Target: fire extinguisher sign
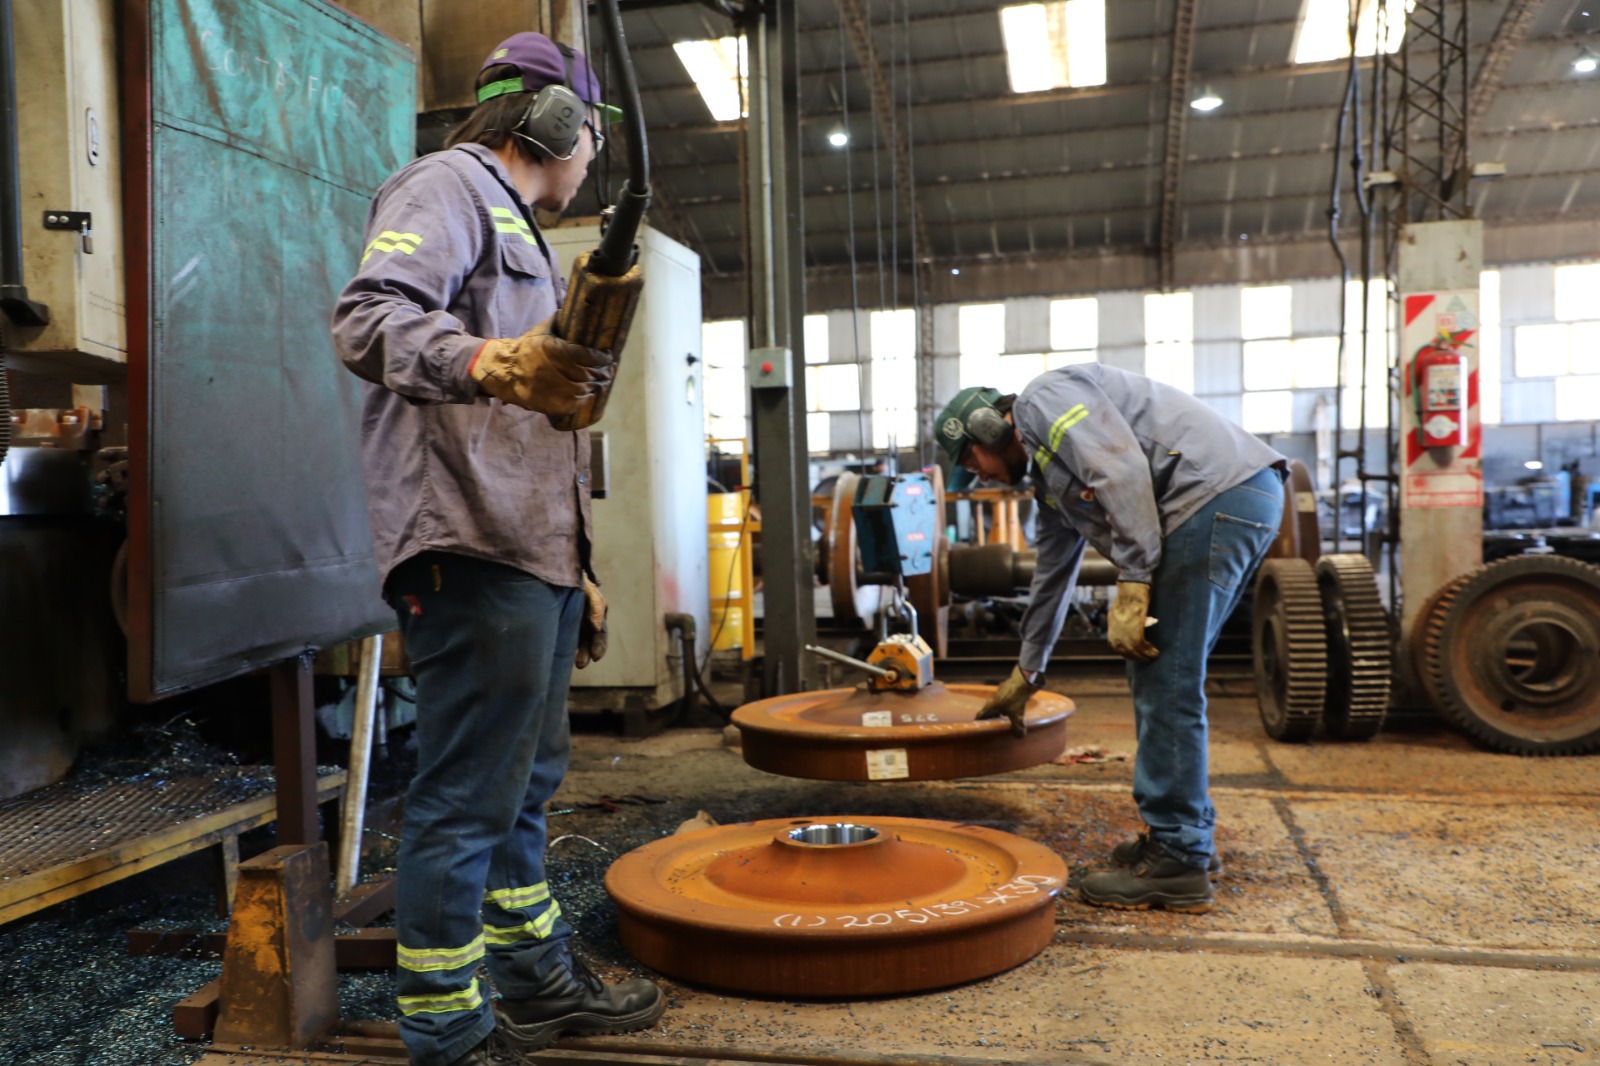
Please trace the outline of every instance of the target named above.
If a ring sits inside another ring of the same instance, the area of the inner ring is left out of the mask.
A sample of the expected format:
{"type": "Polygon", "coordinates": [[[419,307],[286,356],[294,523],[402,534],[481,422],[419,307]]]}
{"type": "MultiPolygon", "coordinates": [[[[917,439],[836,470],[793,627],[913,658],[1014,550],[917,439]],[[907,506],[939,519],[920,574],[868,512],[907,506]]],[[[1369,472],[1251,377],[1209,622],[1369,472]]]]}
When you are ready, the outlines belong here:
{"type": "Polygon", "coordinates": [[[1404,471],[1401,488],[1403,508],[1481,508],[1483,499],[1481,471],[1481,430],[1478,405],[1478,293],[1476,289],[1404,294],[1401,343],[1406,362],[1402,376],[1401,427],[1404,439],[1404,471]]]}

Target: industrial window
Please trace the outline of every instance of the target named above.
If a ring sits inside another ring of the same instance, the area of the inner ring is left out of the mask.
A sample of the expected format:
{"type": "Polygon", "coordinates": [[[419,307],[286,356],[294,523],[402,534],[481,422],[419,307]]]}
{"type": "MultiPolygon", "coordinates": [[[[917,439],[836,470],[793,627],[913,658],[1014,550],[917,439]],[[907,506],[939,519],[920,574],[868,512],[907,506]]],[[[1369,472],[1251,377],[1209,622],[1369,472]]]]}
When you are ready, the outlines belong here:
{"type": "Polygon", "coordinates": [[[1050,305],[1050,341],[1053,354],[1072,354],[1077,357],[1063,359],[1059,365],[1075,362],[1093,362],[1098,344],[1098,301],[1096,296],[1053,300],[1050,305]]]}
{"type": "Polygon", "coordinates": [[[916,350],[917,327],[915,310],[874,310],[870,322],[871,353],[872,444],[875,449],[914,447],[917,440],[916,404],[917,398],[916,350]]]}
{"type": "Polygon", "coordinates": [[[747,115],[745,85],[748,75],[748,58],[744,37],[724,37],[719,39],[676,42],[673,47],[683,66],[695,83],[715,120],[719,122],[731,122],[747,115]]]}
{"type": "Polygon", "coordinates": [[[1292,285],[1245,287],[1240,292],[1241,338],[1247,341],[1252,340],[1288,337],[1292,335],[1292,285]]]}
{"type": "Polygon", "coordinates": [[[831,415],[825,412],[809,412],[807,416],[807,439],[808,451],[813,454],[831,452],[831,415]]]}
{"type": "Polygon", "coordinates": [[[1005,305],[1001,303],[963,305],[957,310],[958,358],[958,378],[960,387],[987,387],[1010,391],[1017,390],[1004,387],[1005,369],[1000,364],[1005,342],[1005,305]]]}
{"type": "Polygon", "coordinates": [[[1569,421],[1587,421],[1593,419],[1600,408],[1600,375],[1563,376],[1557,380],[1555,415],[1558,420],[1569,421]]]}
{"type": "Polygon", "coordinates": [[[746,327],[743,319],[705,322],[702,328],[702,354],[704,361],[705,422],[707,435],[715,439],[747,439],[746,327]]]}
{"type": "Polygon", "coordinates": [[[861,409],[860,369],[855,365],[848,363],[820,366],[810,366],[806,367],[807,387],[807,409],[813,412],[852,412],[861,409]]]}
{"type": "Polygon", "coordinates": [[[1516,376],[1526,378],[1546,378],[1593,371],[1588,370],[1596,361],[1595,332],[1600,322],[1556,323],[1519,326],[1514,330],[1514,367],[1516,376]]]}
{"type": "Polygon", "coordinates": [[[1008,72],[1012,90],[1020,94],[1058,88],[1103,85],[1107,79],[1105,23],[1105,0],[1057,0],[1053,2],[1014,5],[1000,8],[1001,27],[1006,49],[1008,72]]]}
{"type": "Polygon", "coordinates": [[[1479,401],[1480,421],[1485,424],[1499,424],[1502,419],[1502,370],[1500,273],[1496,271],[1483,271],[1480,276],[1480,327],[1478,357],[1479,375],[1479,401]]]}
{"type": "Polygon", "coordinates": [[[1555,318],[1559,321],[1570,322],[1590,320],[1600,317],[1600,310],[1596,306],[1596,294],[1600,292],[1600,264],[1573,264],[1554,267],[1553,273],[1555,318]]]}
{"type": "MultiPolygon", "coordinates": [[[[1387,283],[1380,279],[1367,286],[1366,326],[1368,330],[1366,358],[1366,421],[1368,428],[1382,428],[1388,425],[1390,404],[1389,367],[1397,342],[1392,324],[1387,283]]],[[[1360,425],[1361,408],[1357,401],[1357,391],[1361,386],[1362,337],[1362,282],[1354,279],[1345,285],[1345,331],[1343,422],[1345,429],[1357,429],[1360,425]]]]}
{"type": "MultiPolygon", "coordinates": [[[[1350,56],[1349,18],[1350,0],[1304,0],[1292,50],[1293,62],[1310,63],[1341,59],[1350,56]]],[[[1391,54],[1399,50],[1405,31],[1405,19],[1397,3],[1389,5],[1388,25],[1379,27],[1379,0],[1359,0],[1355,51],[1358,56],[1372,56],[1376,51],[1381,36],[1384,51],[1391,54]]],[[[1414,0],[1406,0],[1405,9],[1408,13],[1415,5],[1414,0]]]]}
{"type": "Polygon", "coordinates": [[[803,330],[805,354],[805,363],[810,364],[824,364],[830,362],[829,323],[827,314],[804,315],[803,322],[803,330]]]}
{"type": "Polygon", "coordinates": [[[1242,398],[1241,413],[1241,424],[1247,431],[1255,433],[1287,433],[1293,431],[1293,403],[1294,395],[1290,390],[1245,393],[1242,398]]]}
{"type": "Polygon", "coordinates": [[[1145,372],[1147,376],[1192,394],[1194,390],[1193,297],[1188,291],[1169,294],[1146,294],[1144,300],[1145,352],[1145,372]]]}

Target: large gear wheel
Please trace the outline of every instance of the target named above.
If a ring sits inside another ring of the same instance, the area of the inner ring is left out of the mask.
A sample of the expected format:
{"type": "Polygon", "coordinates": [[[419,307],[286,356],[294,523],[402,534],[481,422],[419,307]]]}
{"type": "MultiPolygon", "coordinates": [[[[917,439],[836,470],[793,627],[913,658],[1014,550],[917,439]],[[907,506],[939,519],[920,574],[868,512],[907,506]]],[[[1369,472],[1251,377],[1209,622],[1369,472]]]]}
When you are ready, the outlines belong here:
{"type": "Polygon", "coordinates": [[[1254,592],[1252,628],[1255,675],[1260,716],[1268,736],[1284,742],[1301,742],[1310,738],[1322,714],[1328,674],[1328,646],[1316,573],[1310,564],[1300,558],[1268,559],[1260,568],[1254,592]]]}
{"type": "Polygon", "coordinates": [[[1327,634],[1328,671],[1323,720],[1328,735],[1340,739],[1369,739],[1381,730],[1387,713],[1393,674],[1393,635],[1389,618],[1381,602],[1375,574],[1366,557],[1356,554],[1333,554],[1322,557],[1315,566],[1327,634]]]}
{"type": "Polygon", "coordinates": [[[1527,755],[1566,755],[1600,750],[1600,567],[1563,557],[1526,555],[1503,559],[1463,577],[1447,587],[1423,622],[1423,673],[1443,715],[1492,749],[1527,755]]]}

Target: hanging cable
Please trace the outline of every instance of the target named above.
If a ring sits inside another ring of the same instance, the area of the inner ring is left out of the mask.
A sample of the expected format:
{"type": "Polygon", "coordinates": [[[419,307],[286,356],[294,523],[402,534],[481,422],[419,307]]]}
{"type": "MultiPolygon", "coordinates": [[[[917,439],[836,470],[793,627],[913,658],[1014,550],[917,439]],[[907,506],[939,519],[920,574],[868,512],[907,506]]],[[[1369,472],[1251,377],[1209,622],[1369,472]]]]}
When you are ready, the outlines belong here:
{"type": "MultiPolygon", "coordinates": [[[[1328,238],[1340,265],[1340,330],[1337,344],[1331,477],[1335,517],[1333,535],[1334,553],[1341,552],[1343,535],[1341,477],[1340,468],[1343,457],[1343,405],[1346,381],[1346,349],[1348,333],[1348,298],[1350,267],[1340,240],[1340,228],[1342,204],[1341,174],[1346,136],[1358,91],[1359,65],[1355,44],[1357,29],[1357,3],[1349,6],[1348,41],[1350,46],[1347,79],[1337,118],[1331,178],[1328,238]]],[[[1361,181],[1357,165],[1357,185],[1361,181]]],[[[1359,147],[1354,154],[1359,161],[1359,147]]]]}

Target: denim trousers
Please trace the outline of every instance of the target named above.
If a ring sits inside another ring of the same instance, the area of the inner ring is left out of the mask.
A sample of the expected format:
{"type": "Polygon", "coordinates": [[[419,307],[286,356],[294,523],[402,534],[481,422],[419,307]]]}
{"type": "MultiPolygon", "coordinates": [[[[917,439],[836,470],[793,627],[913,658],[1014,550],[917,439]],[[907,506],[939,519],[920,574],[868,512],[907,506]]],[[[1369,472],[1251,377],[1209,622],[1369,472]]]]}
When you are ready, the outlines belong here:
{"type": "Polygon", "coordinates": [[[566,702],[584,600],[580,590],[554,586],[512,567],[449,553],[426,552],[398,565],[384,584],[385,599],[395,611],[416,678],[418,767],[405,797],[403,832],[397,862],[397,996],[401,1012],[399,1028],[413,1065],[446,1066],[480,1042],[494,1027],[490,990],[479,983],[481,965],[505,997],[525,998],[566,954],[571,931],[547,885],[544,862],[547,839],[544,806],[563,779],[571,747],[566,702]]]}
{"type": "Polygon", "coordinates": [[[1209,795],[1207,702],[1204,689],[1207,661],[1223,625],[1248,589],[1250,580],[1274,539],[1283,517],[1284,488],[1278,470],[1269,468],[1217,496],[1165,538],[1161,561],[1152,578],[1149,638],[1161,653],[1148,665],[1129,661],[1128,674],[1135,710],[1137,744],[1133,788],[1135,801],[1152,838],[1190,865],[1205,867],[1214,853],[1215,811],[1209,795]]]}

